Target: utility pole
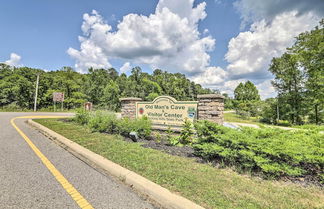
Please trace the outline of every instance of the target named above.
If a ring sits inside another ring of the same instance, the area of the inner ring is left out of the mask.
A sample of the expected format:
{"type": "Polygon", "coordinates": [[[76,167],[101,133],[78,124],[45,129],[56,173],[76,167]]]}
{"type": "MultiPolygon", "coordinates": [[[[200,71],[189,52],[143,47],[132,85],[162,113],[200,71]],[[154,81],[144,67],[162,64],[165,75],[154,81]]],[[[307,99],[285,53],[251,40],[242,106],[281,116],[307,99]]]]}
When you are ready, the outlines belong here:
{"type": "Polygon", "coordinates": [[[35,95],[34,108],[34,112],[36,112],[37,108],[37,100],[38,92],[39,78],[39,74],[40,76],[39,72],[37,75],[36,88],[35,95]]]}
{"type": "Polygon", "coordinates": [[[280,119],[279,114],[279,104],[277,104],[277,121],[278,123],[280,119]]]}

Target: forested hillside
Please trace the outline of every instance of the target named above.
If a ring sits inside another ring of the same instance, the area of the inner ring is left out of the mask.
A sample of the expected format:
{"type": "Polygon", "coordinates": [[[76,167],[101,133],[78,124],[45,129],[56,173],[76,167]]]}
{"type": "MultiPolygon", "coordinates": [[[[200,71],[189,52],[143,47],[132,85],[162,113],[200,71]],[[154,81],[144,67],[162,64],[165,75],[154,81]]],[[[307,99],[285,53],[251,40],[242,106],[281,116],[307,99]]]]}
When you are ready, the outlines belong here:
{"type": "Polygon", "coordinates": [[[24,67],[12,67],[4,64],[0,64],[0,107],[12,109],[18,108],[29,109],[33,109],[36,80],[37,74],[40,74],[38,97],[38,108],[49,108],[53,105],[52,96],[53,92],[65,92],[65,107],[70,109],[80,107],[84,102],[88,101],[92,102],[98,108],[105,108],[115,111],[119,109],[119,98],[124,97],[139,97],[145,100],[151,100],[160,95],[169,95],[179,100],[195,100],[198,94],[211,93],[211,90],[202,88],[201,85],[195,83],[187,79],[185,75],[178,73],[173,74],[158,69],[154,71],[152,75],[144,72],[138,67],[133,68],[129,77],[125,73],[120,74],[114,69],[89,69],[88,74],[81,74],[68,67],[64,67],[60,70],[47,72],[43,70],[24,67]]]}

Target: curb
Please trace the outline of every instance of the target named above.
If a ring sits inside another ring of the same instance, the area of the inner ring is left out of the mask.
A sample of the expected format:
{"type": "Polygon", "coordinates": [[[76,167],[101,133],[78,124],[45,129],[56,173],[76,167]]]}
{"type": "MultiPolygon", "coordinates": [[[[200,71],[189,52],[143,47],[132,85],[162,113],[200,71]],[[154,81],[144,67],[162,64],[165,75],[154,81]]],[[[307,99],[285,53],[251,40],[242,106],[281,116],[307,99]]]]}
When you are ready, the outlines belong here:
{"type": "Polygon", "coordinates": [[[157,184],[107,159],[87,149],[72,141],[40,124],[29,119],[27,123],[37,129],[52,140],[58,143],[62,147],[91,166],[97,167],[103,170],[111,175],[116,177],[121,180],[128,185],[141,193],[147,195],[148,197],[164,207],[170,209],[204,209],[204,208],[189,200],[183,197],[173,193],[157,184]]]}

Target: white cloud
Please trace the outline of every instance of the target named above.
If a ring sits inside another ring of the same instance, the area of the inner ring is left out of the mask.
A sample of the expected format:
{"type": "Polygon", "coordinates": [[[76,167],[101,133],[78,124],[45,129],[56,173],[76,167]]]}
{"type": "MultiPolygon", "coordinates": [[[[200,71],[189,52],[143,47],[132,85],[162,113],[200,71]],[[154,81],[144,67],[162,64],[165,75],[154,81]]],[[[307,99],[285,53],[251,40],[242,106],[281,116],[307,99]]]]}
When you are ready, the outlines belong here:
{"type": "Polygon", "coordinates": [[[266,20],[268,22],[272,21],[277,15],[288,12],[297,11],[299,15],[307,14],[308,12],[312,12],[320,16],[324,15],[324,0],[269,0],[265,1],[245,0],[239,0],[234,3],[234,5],[238,10],[240,12],[242,21],[242,26],[244,26],[248,23],[258,21],[262,19],[266,20]]]}
{"type": "Polygon", "coordinates": [[[297,11],[287,12],[277,15],[271,22],[267,23],[265,19],[254,22],[251,26],[249,31],[242,32],[236,37],[232,38],[228,45],[228,51],[225,56],[226,61],[229,63],[226,69],[217,71],[211,69],[219,69],[216,67],[209,67],[205,72],[198,75],[192,79],[206,87],[212,87],[218,89],[222,92],[226,92],[233,96],[233,91],[240,82],[244,82],[250,80],[255,83],[259,89],[261,97],[265,98],[276,95],[275,90],[271,85],[270,80],[272,76],[268,69],[272,58],[280,56],[285,51],[287,47],[291,46],[295,40],[295,37],[302,32],[307,30],[311,30],[314,26],[318,24],[319,18],[311,12],[300,15],[297,11]]]}
{"type": "Polygon", "coordinates": [[[130,63],[147,64],[153,68],[159,68],[174,72],[179,72],[187,74],[196,82],[206,87],[216,88],[224,92],[231,93],[239,83],[248,80],[254,81],[260,89],[261,97],[273,96],[274,91],[270,83],[271,75],[268,71],[268,67],[272,58],[281,55],[294,41],[296,36],[303,31],[312,29],[319,21],[318,14],[324,11],[321,9],[323,4],[318,0],[311,0],[317,3],[311,6],[300,0],[262,1],[240,0],[235,3],[236,7],[241,13],[242,23],[253,22],[248,31],[242,32],[228,43],[228,51],[225,56],[228,65],[225,69],[215,66],[210,66],[210,51],[214,50],[215,39],[208,35],[208,28],[201,35],[198,29],[198,23],[207,16],[205,11],[206,3],[201,3],[194,7],[194,0],[160,0],[156,6],[155,13],[148,16],[133,14],[128,14],[119,22],[115,31],[98,12],[94,11],[90,14],[83,14],[83,23],[81,27],[84,36],[79,37],[80,49],[69,48],[67,52],[76,62],[75,66],[77,70],[85,72],[89,67],[100,68],[106,68],[111,67],[110,61],[114,59],[129,60],[119,70],[123,72],[131,68],[130,63]]]}
{"type": "Polygon", "coordinates": [[[20,62],[21,60],[21,56],[15,53],[11,53],[10,55],[10,59],[6,61],[5,60],[5,64],[12,66],[17,66],[15,67],[21,66],[20,62]]]}
{"type": "Polygon", "coordinates": [[[209,33],[209,30],[208,29],[204,29],[203,34],[205,35],[209,33]]]}
{"type": "Polygon", "coordinates": [[[212,88],[214,87],[218,87],[218,86],[223,84],[225,79],[228,73],[221,68],[219,67],[208,67],[205,71],[191,78],[194,82],[198,83],[206,87],[212,88]]]}
{"type": "Polygon", "coordinates": [[[247,81],[246,79],[238,79],[236,80],[227,80],[221,87],[220,85],[220,89],[222,93],[226,93],[230,95],[230,96],[234,96],[234,93],[233,93],[235,89],[239,84],[240,83],[242,82],[243,83],[247,81]]]}
{"type": "Polygon", "coordinates": [[[230,63],[227,67],[228,72],[231,78],[256,78],[269,78],[270,74],[268,70],[269,65],[272,58],[280,56],[285,51],[287,47],[291,46],[295,40],[295,37],[302,32],[312,29],[317,24],[319,20],[313,13],[309,13],[302,15],[297,15],[296,11],[292,12],[284,13],[275,17],[271,23],[267,24],[265,20],[257,21],[251,25],[250,31],[242,32],[236,37],[231,39],[228,46],[228,51],[224,58],[230,63]]]}
{"type": "Polygon", "coordinates": [[[119,71],[122,73],[126,73],[128,71],[132,68],[131,64],[129,62],[125,62],[122,67],[121,67],[119,71]]]}
{"type": "Polygon", "coordinates": [[[192,74],[199,72],[203,72],[209,65],[210,59],[208,52],[214,49],[215,41],[211,36],[201,38],[198,29],[198,23],[206,17],[205,7],[207,6],[205,2],[199,4],[193,8],[193,0],[180,0],[176,1],[170,0],[160,0],[156,8],[155,13],[148,16],[133,14],[129,14],[123,17],[117,26],[117,30],[113,31],[111,26],[107,24],[101,16],[95,11],[90,14],[84,14],[83,19],[82,29],[84,36],[79,38],[81,45],[79,50],[69,48],[67,52],[70,56],[76,60],[75,68],[80,71],[86,71],[90,66],[95,67],[105,67],[110,66],[109,60],[119,58],[133,60],[137,63],[148,64],[153,68],[160,68],[175,72],[182,72],[192,74]]]}
{"type": "Polygon", "coordinates": [[[276,95],[275,90],[271,84],[272,75],[268,71],[269,65],[273,57],[281,56],[286,50],[286,48],[291,46],[295,42],[295,37],[302,32],[312,29],[319,22],[320,18],[324,13],[324,2],[321,0],[310,0],[312,1],[295,0],[265,1],[243,0],[238,0],[234,4],[241,14],[242,24],[244,26],[248,23],[252,23],[249,30],[241,33],[237,36],[231,39],[228,45],[228,51],[224,57],[229,64],[226,68],[227,77],[223,85],[218,87],[228,93],[232,93],[236,86],[241,82],[248,80],[253,81],[256,85],[262,98],[272,97],[276,95]]]}
{"type": "Polygon", "coordinates": [[[259,91],[260,96],[261,94],[261,99],[265,99],[271,97],[275,97],[277,94],[274,87],[272,85],[270,80],[267,80],[263,81],[263,82],[256,85],[256,86],[259,91]]]}
{"type": "Polygon", "coordinates": [[[201,3],[194,8],[193,7],[194,0],[176,0],[178,1],[170,0],[160,0],[156,8],[156,14],[161,13],[162,13],[165,8],[169,10],[173,13],[178,15],[182,19],[186,19],[188,20],[190,24],[197,24],[199,21],[204,19],[207,15],[205,11],[206,3],[204,2],[201,3]]]}

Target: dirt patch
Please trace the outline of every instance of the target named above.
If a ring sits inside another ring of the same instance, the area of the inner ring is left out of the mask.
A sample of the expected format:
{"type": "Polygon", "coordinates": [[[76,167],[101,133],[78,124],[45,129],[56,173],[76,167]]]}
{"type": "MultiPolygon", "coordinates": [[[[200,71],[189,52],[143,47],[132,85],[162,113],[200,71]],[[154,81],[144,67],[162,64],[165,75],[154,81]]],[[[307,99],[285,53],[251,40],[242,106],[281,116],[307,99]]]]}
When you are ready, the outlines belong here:
{"type": "MultiPolygon", "coordinates": [[[[205,162],[202,158],[194,155],[194,150],[192,147],[188,146],[172,146],[167,143],[166,140],[157,141],[152,139],[153,140],[138,139],[137,143],[141,143],[141,146],[147,148],[149,148],[162,151],[171,155],[179,156],[182,157],[186,157],[191,158],[201,163],[205,162]]],[[[127,137],[125,137],[124,140],[128,142],[133,142],[133,140],[127,137]]]]}

